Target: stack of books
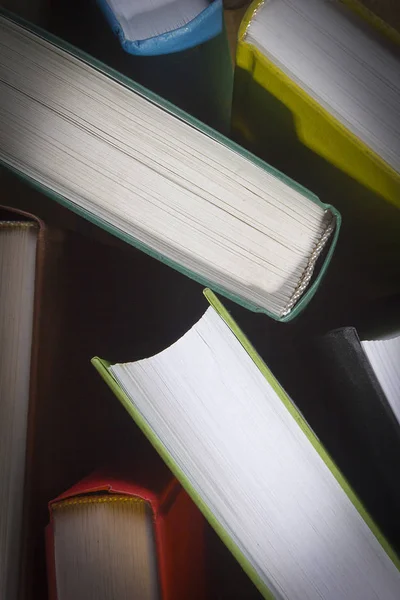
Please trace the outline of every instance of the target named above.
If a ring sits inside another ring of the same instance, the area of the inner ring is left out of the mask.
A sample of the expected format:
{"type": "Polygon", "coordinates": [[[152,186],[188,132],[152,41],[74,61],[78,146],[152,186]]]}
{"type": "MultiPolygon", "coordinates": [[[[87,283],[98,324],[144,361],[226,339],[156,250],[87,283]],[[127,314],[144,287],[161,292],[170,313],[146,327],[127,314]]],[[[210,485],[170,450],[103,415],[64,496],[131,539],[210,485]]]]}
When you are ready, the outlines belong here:
{"type": "Polygon", "coordinates": [[[252,2],[239,29],[233,96],[221,1],[135,3],[109,0],[89,9],[112,36],[110,60],[103,54],[86,54],[95,37],[81,44],[78,25],[61,39],[56,7],[41,5],[37,14],[0,12],[0,149],[2,193],[0,223],[0,595],[6,599],[95,600],[265,598],[310,600],[397,599],[400,591],[400,530],[397,524],[400,453],[400,222],[400,34],[358,2],[318,0],[252,2]],[[225,59],[215,58],[221,90],[205,108],[210,120],[182,111],[193,81],[182,77],[169,81],[170,92],[157,96],[158,67],[150,90],[114,67],[162,54],[170,64],[190,65],[199,101],[206,79],[210,57],[219,48],[225,59]],[[219,116],[231,117],[231,134],[225,138],[219,116]]]}

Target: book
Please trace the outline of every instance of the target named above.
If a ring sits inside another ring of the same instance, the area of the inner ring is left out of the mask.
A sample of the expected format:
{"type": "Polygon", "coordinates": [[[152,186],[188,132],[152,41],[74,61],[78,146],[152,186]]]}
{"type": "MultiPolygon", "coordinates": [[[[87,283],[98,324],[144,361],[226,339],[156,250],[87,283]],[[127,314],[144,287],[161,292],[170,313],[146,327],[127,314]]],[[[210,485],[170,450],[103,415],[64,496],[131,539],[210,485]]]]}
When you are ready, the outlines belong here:
{"type": "Polygon", "coordinates": [[[179,0],[171,3],[167,0],[163,0],[155,2],[140,1],[130,2],[126,0],[96,0],[114,33],[118,38],[123,49],[130,54],[139,55],[157,55],[178,52],[206,42],[221,33],[223,25],[223,15],[222,0],[179,0]]]}
{"type": "Polygon", "coordinates": [[[392,93],[398,82],[398,49],[384,24],[366,15],[356,2],[302,0],[297,3],[278,0],[272,3],[251,3],[239,31],[232,120],[232,130],[235,138],[256,154],[336,206],[343,218],[341,238],[325,284],[318,295],[319,304],[310,316],[309,325],[318,334],[356,321],[358,312],[362,307],[400,293],[400,251],[399,174],[358,137],[359,133],[350,131],[348,123],[341,123],[340,111],[345,107],[365,130],[374,130],[388,152],[395,152],[399,142],[398,119],[389,133],[385,122],[399,110],[398,95],[392,93]],[[313,79],[313,88],[303,86],[283,65],[287,52],[293,60],[293,69],[302,66],[313,79]],[[333,114],[326,103],[332,99],[338,110],[333,114]],[[385,68],[377,73],[376,60],[385,62],[385,68]],[[329,97],[322,102],[321,95],[329,89],[329,97]],[[270,43],[273,47],[274,56],[267,54],[270,43]],[[306,51],[308,60],[298,61],[306,51]],[[376,112],[370,106],[376,101],[376,112]],[[306,69],[315,63],[316,69],[306,69]],[[393,80],[388,75],[394,69],[393,80]],[[367,85],[364,77],[372,79],[367,85]],[[340,94],[347,94],[345,102],[340,94]],[[381,105],[388,102],[388,110],[381,105]],[[368,125],[372,118],[373,128],[368,125]],[[317,325],[314,316],[321,322],[317,325]]]}
{"type": "Polygon", "coordinates": [[[159,354],[137,362],[112,364],[94,357],[93,364],[131,416],[146,435],[255,583],[265,598],[319,599],[396,598],[400,583],[399,560],[300,414],[272,374],[213,293],[207,290],[205,294],[211,305],[200,320],[177,342],[159,354]]]}
{"type": "Polygon", "coordinates": [[[138,474],[128,477],[112,470],[97,472],[82,481],[49,503],[50,521],[46,531],[47,549],[47,561],[50,600],[97,598],[103,600],[129,600],[134,597],[143,600],[175,600],[191,598],[198,600],[205,598],[204,517],[179,484],[166,469],[162,470],[156,464],[140,469],[138,474]]]}
{"type": "MultiPolygon", "coordinates": [[[[371,411],[370,406],[377,407],[385,413],[387,419],[394,425],[397,432],[398,441],[400,442],[400,400],[399,369],[400,335],[389,336],[382,339],[367,339],[361,340],[354,327],[346,327],[332,331],[323,336],[323,340],[332,370],[332,376],[337,379],[337,383],[341,390],[346,393],[348,399],[353,398],[353,402],[362,404],[366,411],[371,411]]],[[[375,417],[362,420],[374,422],[374,427],[379,419],[375,417]]]]}
{"type": "Polygon", "coordinates": [[[31,374],[37,348],[35,338],[38,320],[37,305],[41,289],[41,278],[43,267],[43,253],[46,233],[43,223],[32,215],[5,207],[0,207],[0,381],[0,470],[2,478],[0,498],[0,597],[12,600],[17,599],[21,564],[24,486],[25,476],[25,455],[27,447],[27,430],[30,394],[31,374]]]}
{"type": "MultiPolygon", "coordinates": [[[[400,207],[400,131],[398,127],[400,107],[399,100],[399,54],[396,42],[400,42],[400,35],[377,19],[372,26],[370,12],[352,10],[344,3],[337,1],[302,0],[296,4],[283,0],[273,3],[253,2],[245,16],[240,30],[237,57],[237,68],[246,72],[267,93],[263,96],[249,84],[238,90],[236,125],[250,136],[263,136],[256,129],[260,113],[251,113],[251,107],[258,111],[262,103],[265,116],[275,114],[276,120],[268,141],[284,152],[289,139],[288,122],[293,119],[294,134],[299,142],[386,200],[400,207]],[[280,141],[278,128],[282,128],[280,141]]],[[[358,2],[349,2],[351,7],[360,7],[358,2]]]]}
{"type": "Polygon", "coordinates": [[[4,15],[0,20],[1,41],[8,50],[1,54],[1,113],[2,141],[0,156],[2,163],[42,188],[56,200],[126,241],[199,281],[255,310],[262,311],[276,319],[286,321],[297,315],[313,296],[331,258],[340,229],[340,215],[333,207],[321,204],[315,196],[247,153],[242,149],[138,86],[128,81],[69,47],[62,49],[59,40],[45,39],[45,34],[31,31],[4,15]],[[43,85],[43,64],[46,70],[46,85],[43,85]]]}
{"type": "MultiPolygon", "coordinates": [[[[46,393],[51,391],[52,369],[57,362],[58,335],[60,331],[56,307],[60,299],[58,287],[65,239],[63,232],[55,227],[48,227],[39,217],[14,207],[2,207],[1,211],[0,254],[0,298],[0,347],[1,351],[0,370],[0,413],[1,447],[0,468],[3,477],[1,521],[1,572],[0,576],[1,596],[9,598],[43,598],[43,588],[35,585],[40,579],[40,556],[35,528],[40,520],[40,510],[31,512],[43,484],[49,475],[35,468],[38,446],[48,456],[49,448],[43,445],[47,435],[44,429],[36,431],[36,426],[40,421],[41,410],[46,404],[46,393]]],[[[18,193],[6,178],[1,177],[2,190],[9,203],[13,204],[18,193]]]]}
{"type": "Polygon", "coordinates": [[[400,460],[400,402],[399,367],[400,337],[396,335],[382,339],[360,339],[355,327],[345,327],[330,332],[318,340],[317,347],[321,357],[328,362],[332,389],[340,393],[342,402],[346,404],[348,412],[354,412],[352,422],[354,427],[358,427],[370,436],[370,442],[379,453],[383,471],[392,464],[394,469],[400,460]],[[386,459],[382,461],[382,451],[386,444],[388,449],[386,459]],[[376,436],[380,440],[378,445],[373,440],[376,436]]]}
{"type": "MultiPolygon", "coordinates": [[[[300,361],[299,370],[303,372],[304,382],[302,390],[296,392],[308,398],[308,415],[316,405],[320,415],[319,422],[312,424],[331,455],[385,535],[396,549],[400,551],[400,529],[398,521],[398,507],[400,500],[400,485],[397,474],[400,462],[400,430],[399,423],[381,384],[365,351],[364,344],[371,344],[371,335],[354,327],[342,327],[321,335],[297,340],[295,351],[300,361]]],[[[384,366],[389,372],[390,360],[384,366]]],[[[381,340],[387,343],[391,340],[381,340]]]]}

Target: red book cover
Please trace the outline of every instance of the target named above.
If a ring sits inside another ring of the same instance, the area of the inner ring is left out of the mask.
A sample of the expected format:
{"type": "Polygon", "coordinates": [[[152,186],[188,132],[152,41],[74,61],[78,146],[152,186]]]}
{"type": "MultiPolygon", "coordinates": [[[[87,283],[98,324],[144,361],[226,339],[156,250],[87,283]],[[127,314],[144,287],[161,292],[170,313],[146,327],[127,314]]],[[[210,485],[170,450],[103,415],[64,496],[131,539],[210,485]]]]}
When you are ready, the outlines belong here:
{"type": "Polygon", "coordinates": [[[149,505],[152,514],[156,547],[160,596],[162,600],[201,600],[205,598],[205,522],[204,517],[178,482],[170,473],[152,473],[145,477],[135,479],[109,474],[105,471],[95,473],[81,481],[49,503],[50,521],[46,531],[47,563],[49,591],[50,600],[57,600],[57,576],[55,562],[52,507],[56,502],[94,493],[121,494],[142,499],[149,505]]]}

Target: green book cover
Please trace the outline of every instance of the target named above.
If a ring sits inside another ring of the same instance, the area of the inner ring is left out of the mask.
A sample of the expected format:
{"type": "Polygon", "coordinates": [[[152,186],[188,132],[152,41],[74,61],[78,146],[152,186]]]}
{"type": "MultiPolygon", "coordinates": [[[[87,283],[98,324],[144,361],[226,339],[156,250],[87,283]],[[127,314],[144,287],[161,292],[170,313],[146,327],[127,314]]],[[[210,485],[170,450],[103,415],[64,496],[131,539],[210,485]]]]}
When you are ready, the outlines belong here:
{"type": "Polygon", "coordinates": [[[145,98],[150,102],[209,137],[238,154],[284,183],[312,202],[320,206],[326,211],[330,211],[333,218],[334,228],[327,251],[318,261],[318,271],[311,281],[308,276],[301,280],[295,295],[300,297],[292,309],[279,316],[240,297],[228,290],[208,280],[149,247],[97,215],[91,211],[90,212],[61,194],[47,187],[32,175],[25,174],[17,167],[10,167],[6,160],[0,156],[0,164],[12,169],[19,175],[61,204],[114,235],[183,273],[189,277],[242,305],[254,311],[263,312],[272,318],[284,322],[289,321],[297,316],[309,302],[316,292],[330,262],[337,243],[341,224],[341,215],[334,207],[323,203],[311,192],[250,153],[243,148],[221,134],[152,92],[97,60],[65,42],[42,30],[24,22],[1,9],[0,15],[31,31],[36,35],[108,76],[136,94],[145,98]]]}
{"type": "MultiPolygon", "coordinates": [[[[400,562],[397,556],[345,479],[325,450],[320,442],[307,423],[246,337],[213,292],[207,289],[204,293],[208,301],[232,332],[283,403],[285,407],[329,469],[354,506],[395,566],[400,570],[400,562]]],[[[275,598],[270,588],[263,582],[253,566],[243,554],[232,538],[217,519],[198,493],[193,489],[186,476],[172,458],[161,441],[155,434],[148,423],[134,406],[109,369],[111,365],[105,360],[96,357],[91,360],[93,365],[127,411],[161,456],[165,462],[182,484],[226,545],[265,598],[275,598]]]]}

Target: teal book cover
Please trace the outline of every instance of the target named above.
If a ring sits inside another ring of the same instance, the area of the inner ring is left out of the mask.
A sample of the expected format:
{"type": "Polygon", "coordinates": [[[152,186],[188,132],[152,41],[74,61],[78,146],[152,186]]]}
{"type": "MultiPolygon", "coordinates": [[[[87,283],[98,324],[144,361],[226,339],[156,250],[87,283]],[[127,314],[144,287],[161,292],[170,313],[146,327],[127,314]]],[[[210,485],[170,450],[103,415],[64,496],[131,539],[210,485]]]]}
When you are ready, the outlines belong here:
{"type": "MultiPolygon", "coordinates": [[[[158,247],[147,242],[138,235],[129,233],[123,222],[118,228],[112,218],[105,218],[96,209],[96,197],[93,206],[88,207],[83,198],[71,197],[69,188],[62,192],[58,184],[48,183],[40,175],[36,177],[32,170],[21,168],[5,153],[4,163],[52,196],[57,201],[125,241],[177,269],[190,277],[253,310],[264,312],[276,320],[287,321],[294,318],[313,297],[332,257],[339,234],[341,219],[340,215],[334,208],[323,203],[312,193],[274,169],[202,122],[148,90],[91,56],[46,32],[22,24],[21,32],[25,27],[33,32],[24,34],[31,40],[37,38],[40,51],[43,55],[39,62],[43,63],[51,49],[48,44],[53,44],[62,59],[67,60],[69,55],[73,55],[77,60],[73,65],[81,64],[95,77],[98,72],[107,78],[110,85],[120,84],[132,94],[132,100],[141,98],[149,102],[149,109],[155,110],[171,122],[176,118],[178,122],[185,123],[188,134],[193,135],[196,130],[196,144],[204,143],[211,148],[205,151],[210,157],[218,151],[232,153],[232,160],[237,158],[258,171],[261,179],[264,175],[281,189],[283,183],[285,193],[299,195],[299,201],[309,203],[310,210],[314,210],[313,203],[321,218],[320,233],[301,267],[288,303],[281,312],[250,299],[252,287],[247,282],[245,291],[241,294],[234,285],[225,285],[217,278],[203,273],[204,269],[200,264],[187,265],[158,247]]],[[[51,165],[51,156],[40,167],[42,173],[51,165]]],[[[3,18],[5,32],[11,20],[3,18]]],[[[213,171],[217,171],[217,157],[211,165],[213,171]]],[[[20,25],[9,25],[14,32],[20,25]]],[[[36,145],[41,138],[33,138],[32,142],[36,145]]],[[[248,189],[244,180],[242,190],[248,189]]],[[[294,218],[296,230],[299,225],[294,218]]],[[[53,171],[50,175],[52,183],[53,171]]],[[[278,203],[274,209],[280,208],[278,203]]],[[[261,275],[267,271],[267,266],[261,275]]]]}

